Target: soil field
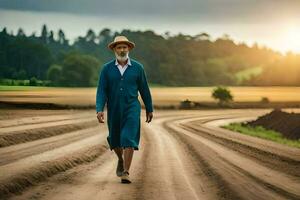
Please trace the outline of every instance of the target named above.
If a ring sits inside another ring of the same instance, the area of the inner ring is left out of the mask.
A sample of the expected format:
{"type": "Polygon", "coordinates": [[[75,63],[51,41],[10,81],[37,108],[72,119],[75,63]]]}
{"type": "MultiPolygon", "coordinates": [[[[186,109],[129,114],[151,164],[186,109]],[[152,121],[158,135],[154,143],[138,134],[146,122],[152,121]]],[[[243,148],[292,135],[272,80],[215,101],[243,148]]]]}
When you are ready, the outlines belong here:
{"type": "Polygon", "coordinates": [[[98,124],[94,110],[7,110],[2,109],[0,113],[0,172],[0,199],[39,199],[43,200],[72,199],[131,199],[199,199],[203,200],[226,199],[265,200],[300,199],[300,149],[286,146],[262,139],[240,134],[220,128],[219,125],[235,121],[253,120],[271,111],[260,109],[209,110],[203,111],[155,111],[153,121],[149,124],[145,122],[144,109],[142,113],[142,120],[140,150],[135,152],[130,172],[132,184],[127,185],[121,184],[115,173],[118,158],[109,149],[106,141],[107,131],[107,124],[98,124]]]}

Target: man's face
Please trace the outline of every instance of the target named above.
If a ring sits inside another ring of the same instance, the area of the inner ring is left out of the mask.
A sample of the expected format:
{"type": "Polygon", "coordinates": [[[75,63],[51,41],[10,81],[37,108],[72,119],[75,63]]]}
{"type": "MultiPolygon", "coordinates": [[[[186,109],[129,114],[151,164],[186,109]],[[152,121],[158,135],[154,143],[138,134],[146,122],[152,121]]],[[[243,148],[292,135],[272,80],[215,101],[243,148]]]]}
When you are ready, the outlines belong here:
{"type": "Polygon", "coordinates": [[[121,44],[117,44],[114,48],[115,53],[119,56],[124,57],[129,51],[129,46],[125,43],[119,43],[121,44]]]}

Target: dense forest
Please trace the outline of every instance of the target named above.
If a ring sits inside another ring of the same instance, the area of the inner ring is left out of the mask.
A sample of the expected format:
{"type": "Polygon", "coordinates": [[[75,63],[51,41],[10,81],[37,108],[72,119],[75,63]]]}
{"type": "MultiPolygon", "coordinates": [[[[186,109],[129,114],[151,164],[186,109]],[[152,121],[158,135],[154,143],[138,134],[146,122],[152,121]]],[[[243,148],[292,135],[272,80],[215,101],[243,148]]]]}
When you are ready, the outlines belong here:
{"type": "Polygon", "coordinates": [[[118,33],[106,28],[97,33],[90,29],[85,36],[79,36],[71,45],[62,29],[55,33],[44,25],[39,35],[33,34],[26,36],[21,27],[16,34],[8,33],[5,27],[0,33],[0,84],[9,84],[15,80],[41,80],[46,86],[58,86],[81,87],[96,86],[99,72],[103,64],[114,58],[114,54],[107,48],[107,44],[112,41],[116,35],[124,35],[136,43],[136,48],[131,51],[129,55],[143,64],[149,81],[152,85],[167,86],[201,86],[224,85],[269,85],[300,86],[300,55],[290,53],[283,55],[273,50],[256,45],[250,46],[243,43],[235,43],[227,34],[213,41],[208,33],[201,33],[194,36],[179,34],[171,36],[168,32],[160,36],[152,31],[138,31],[124,30],[118,33]]]}

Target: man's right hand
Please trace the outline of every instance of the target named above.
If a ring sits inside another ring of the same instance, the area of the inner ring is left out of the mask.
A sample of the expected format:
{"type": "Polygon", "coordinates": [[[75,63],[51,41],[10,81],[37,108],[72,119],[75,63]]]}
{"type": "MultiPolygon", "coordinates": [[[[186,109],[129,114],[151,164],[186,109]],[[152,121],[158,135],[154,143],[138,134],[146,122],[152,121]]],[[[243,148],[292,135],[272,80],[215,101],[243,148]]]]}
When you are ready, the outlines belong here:
{"type": "Polygon", "coordinates": [[[99,122],[100,123],[104,123],[104,112],[97,112],[97,118],[99,122]]]}

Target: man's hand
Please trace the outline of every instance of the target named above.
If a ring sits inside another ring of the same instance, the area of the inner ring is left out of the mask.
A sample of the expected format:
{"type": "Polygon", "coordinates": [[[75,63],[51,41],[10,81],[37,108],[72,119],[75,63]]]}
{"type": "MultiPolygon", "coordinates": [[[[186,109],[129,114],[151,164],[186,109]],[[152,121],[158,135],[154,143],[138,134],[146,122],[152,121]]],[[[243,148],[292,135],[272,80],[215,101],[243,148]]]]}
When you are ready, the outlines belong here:
{"type": "Polygon", "coordinates": [[[100,123],[104,123],[104,112],[97,112],[97,118],[99,122],[100,123]]]}
{"type": "Polygon", "coordinates": [[[146,112],[146,122],[150,123],[153,117],[153,112],[146,112]]]}

